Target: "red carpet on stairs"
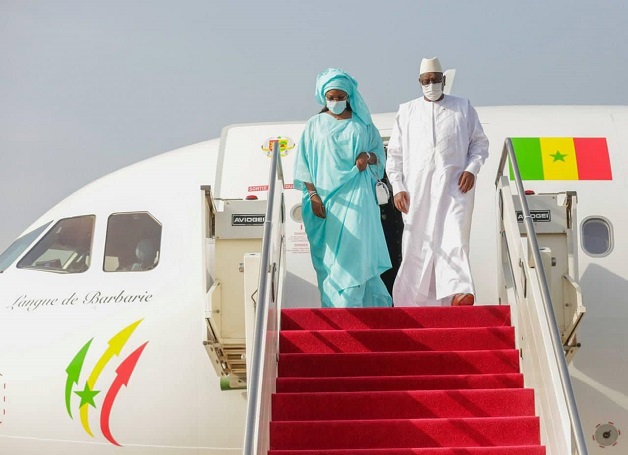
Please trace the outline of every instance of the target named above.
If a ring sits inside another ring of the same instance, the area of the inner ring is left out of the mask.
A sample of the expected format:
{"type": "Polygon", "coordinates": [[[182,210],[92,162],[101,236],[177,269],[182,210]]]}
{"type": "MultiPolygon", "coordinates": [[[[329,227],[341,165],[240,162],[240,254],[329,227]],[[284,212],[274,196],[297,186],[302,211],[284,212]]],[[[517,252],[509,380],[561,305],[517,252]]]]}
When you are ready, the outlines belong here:
{"type": "Polygon", "coordinates": [[[535,415],[533,390],[524,388],[508,306],[477,306],[469,307],[379,308],[353,309],[283,309],[277,391],[272,398],[272,419],[270,430],[271,455],[545,455],[545,448],[540,445],[539,419],[535,415]]]}

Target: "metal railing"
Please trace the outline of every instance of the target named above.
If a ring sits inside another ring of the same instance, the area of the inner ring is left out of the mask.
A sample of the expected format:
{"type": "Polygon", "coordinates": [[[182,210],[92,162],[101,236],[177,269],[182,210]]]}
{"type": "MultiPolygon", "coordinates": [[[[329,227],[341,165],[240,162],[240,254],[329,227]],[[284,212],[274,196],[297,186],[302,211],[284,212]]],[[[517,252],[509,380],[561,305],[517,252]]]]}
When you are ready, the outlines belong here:
{"type": "MultiPolygon", "coordinates": [[[[249,357],[251,362],[243,451],[243,455],[255,455],[259,453],[266,453],[268,440],[267,436],[268,428],[261,428],[269,422],[261,418],[263,410],[262,406],[264,399],[264,378],[266,371],[266,347],[268,343],[269,318],[273,324],[277,319],[271,319],[270,314],[274,312],[272,306],[276,301],[278,291],[272,280],[280,274],[278,268],[281,257],[276,263],[272,248],[277,242],[276,236],[282,236],[278,226],[273,227],[273,216],[279,211],[284,210],[281,198],[277,201],[277,195],[281,196],[283,190],[283,175],[279,157],[279,141],[275,141],[273,148],[271,166],[269,176],[269,184],[267,206],[265,218],[260,267],[260,277],[256,310],[253,347],[249,357]],[[277,183],[281,185],[280,189],[277,188],[277,183]]],[[[277,340],[271,340],[271,346],[277,346],[277,340]]]]}
{"type": "Polygon", "coordinates": [[[536,232],[527,202],[521,176],[511,138],[506,138],[499,165],[495,182],[496,188],[503,174],[507,158],[509,158],[523,215],[523,220],[530,249],[532,254],[536,276],[540,285],[541,294],[544,311],[549,330],[554,354],[557,364],[560,378],[570,420],[573,439],[578,455],[589,455],[578,411],[562,342],[551,300],[550,293],[540,253],[536,232]]]}

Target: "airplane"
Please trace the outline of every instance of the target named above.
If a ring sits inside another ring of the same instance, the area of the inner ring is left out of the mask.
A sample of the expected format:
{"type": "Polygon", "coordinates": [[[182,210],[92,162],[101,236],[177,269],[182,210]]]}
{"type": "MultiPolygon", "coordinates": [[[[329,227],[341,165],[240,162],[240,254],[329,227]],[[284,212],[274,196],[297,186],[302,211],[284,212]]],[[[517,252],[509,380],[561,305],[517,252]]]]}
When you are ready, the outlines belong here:
{"type": "MultiPolygon", "coordinates": [[[[321,306],[300,212],[302,194],[292,187],[292,168],[304,122],[282,122],[225,126],[221,137],[174,150],[118,170],[85,186],[42,215],[0,256],[0,453],[181,454],[242,454],[250,419],[269,414],[267,410],[248,410],[252,381],[262,382],[263,346],[255,343],[256,307],[265,293],[273,292],[285,308],[321,306]],[[262,293],[259,264],[265,264],[262,239],[281,226],[284,250],[280,270],[272,270],[262,293]],[[280,156],[280,176],[269,181],[275,148],[280,156]],[[266,212],[271,194],[273,210],[266,212]]],[[[628,420],[628,341],[623,332],[628,321],[627,238],[619,233],[628,220],[624,197],[628,167],[623,147],[628,146],[628,106],[495,106],[476,108],[490,143],[490,155],[477,180],[471,242],[471,261],[479,304],[511,304],[527,381],[535,386],[547,453],[557,454],[568,436],[555,443],[553,432],[563,430],[569,436],[565,401],[552,404],[560,386],[559,365],[551,360],[550,328],[543,326],[540,297],[528,294],[528,306],[517,306],[517,295],[538,285],[533,254],[523,243],[526,213],[507,169],[498,177],[506,141],[584,138],[601,140],[608,150],[608,172],[600,179],[523,179],[531,213],[558,323],[588,454],[622,453],[628,420]]],[[[398,267],[399,216],[390,206],[382,208],[382,218],[394,265],[398,267]]],[[[390,136],[395,112],[372,116],[384,140],[390,136]]],[[[276,327],[272,314],[266,322],[276,327]]]]}

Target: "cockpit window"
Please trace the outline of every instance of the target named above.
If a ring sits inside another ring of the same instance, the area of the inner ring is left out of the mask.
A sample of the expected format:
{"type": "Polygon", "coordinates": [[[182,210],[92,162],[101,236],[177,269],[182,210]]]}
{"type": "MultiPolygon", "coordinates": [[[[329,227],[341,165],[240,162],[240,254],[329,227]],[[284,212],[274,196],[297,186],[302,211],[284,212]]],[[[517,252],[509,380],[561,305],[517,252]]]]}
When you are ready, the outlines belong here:
{"type": "Polygon", "coordinates": [[[581,229],[582,249],[589,255],[595,257],[603,257],[609,255],[613,248],[613,235],[612,226],[609,221],[601,217],[591,217],[586,219],[582,222],[581,229]]]}
{"type": "Polygon", "coordinates": [[[19,261],[17,267],[23,269],[30,269],[63,273],[80,273],[85,271],[89,268],[95,219],[94,215],[79,216],[58,221],[42,239],[19,261]]]}
{"type": "Polygon", "coordinates": [[[20,237],[11,244],[0,256],[0,273],[7,269],[26,249],[52,222],[49,222],[35,229],[20,237]]]}
{"type": "Polygon", "coordinates": [[[137,212],[135,213],[127,213],[113,214],[109,217],[107,231],[103,269],[106,272],[118,272],[145,271],[153,269],[159,264],[162,226],[153,216],[145,212],[137,212]]]}

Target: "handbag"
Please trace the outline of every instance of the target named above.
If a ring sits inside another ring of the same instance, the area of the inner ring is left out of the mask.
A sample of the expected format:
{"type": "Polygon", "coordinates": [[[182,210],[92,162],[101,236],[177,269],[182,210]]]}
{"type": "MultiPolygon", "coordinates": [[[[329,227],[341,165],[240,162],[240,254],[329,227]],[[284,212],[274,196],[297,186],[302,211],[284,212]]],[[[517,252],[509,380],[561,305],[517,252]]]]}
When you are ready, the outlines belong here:
{"type": "MultiPolygon", "coordinates": [[[[388,187],[378,176],[371,168],[372,165],[368,165],[370,169],[377,181],[375,185],[375,191],[377,203],[380,205],[385,205],[389,202],[390,196],[390,191],[388,187]]],[[[379,161],[377,165],[379,169],[379,161]]]]}
{"type": "Polygon", "coordinates": [[[376,183],[375,188],[377,201],[379,205],[385,205],[389,202],[390,196],[390,191],[386,184],[380,180],[376,183]]]}

